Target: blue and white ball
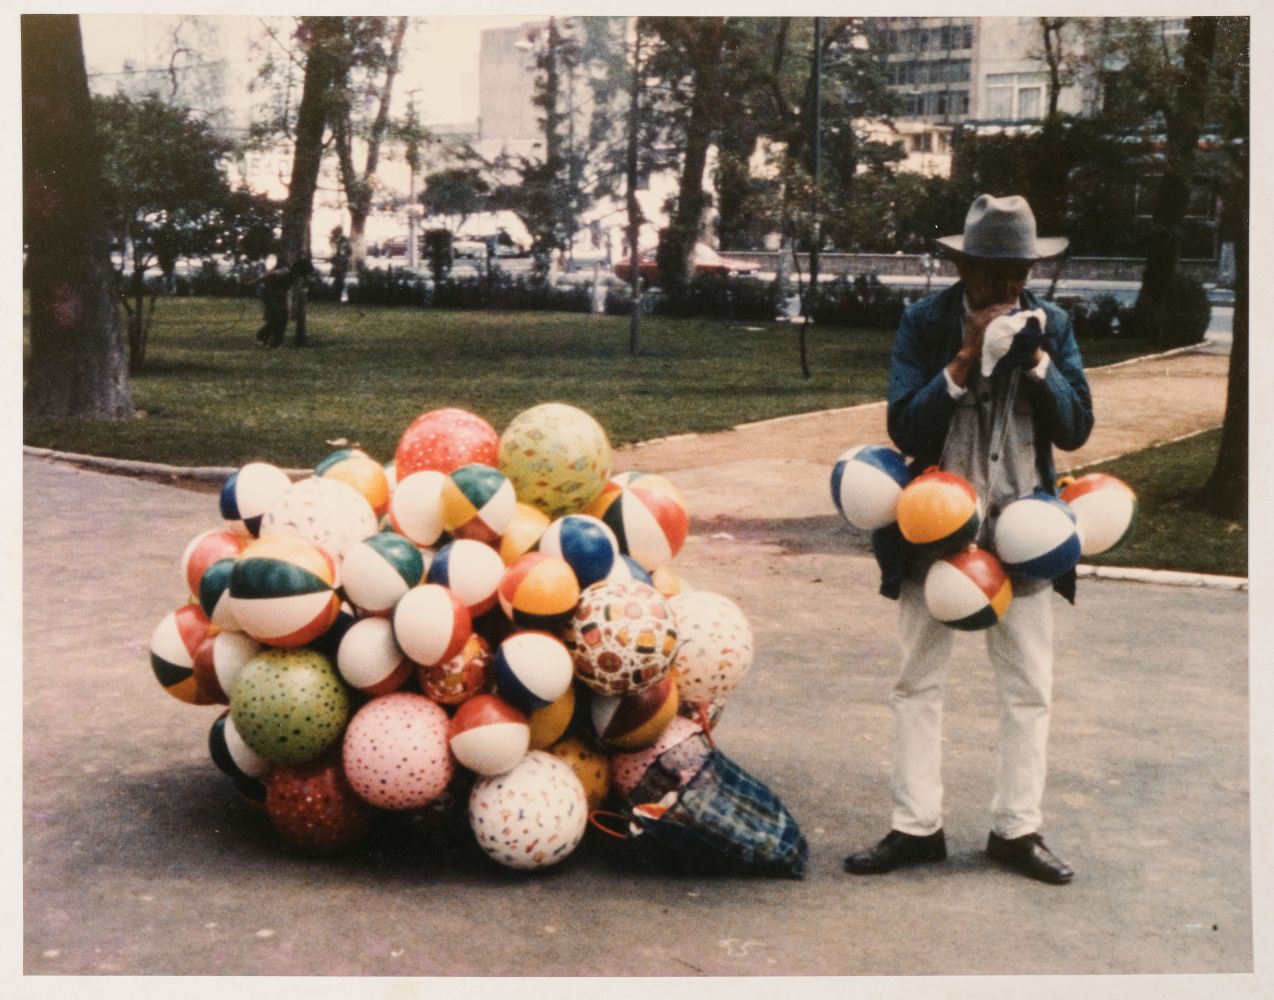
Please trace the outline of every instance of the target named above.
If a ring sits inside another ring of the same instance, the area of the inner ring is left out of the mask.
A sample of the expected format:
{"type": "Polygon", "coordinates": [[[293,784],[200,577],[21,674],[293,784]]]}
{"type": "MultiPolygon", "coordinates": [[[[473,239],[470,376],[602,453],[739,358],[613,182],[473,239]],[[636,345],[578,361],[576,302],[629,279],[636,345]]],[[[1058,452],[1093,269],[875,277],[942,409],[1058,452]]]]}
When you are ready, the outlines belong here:
{"type": "Polygon", "coordinates": [[[421,583],[427,570],[427,556],[409,538],[392,531],[383,531],[350,545],[346,550],[341,566],[342,588],[346,597],[355,608],[372,615],[388,615],[407,591],[421,583]]]}
{"type": "Polygon", "coordinates": [[[539,551],[563,558],[574,572],[581,588],[606,578],[611,571],[619,554],[619,544],[613,530],[597,517],[581,514],[570,514],[553,521],[544,532],[538,543],[539,551]]]}
{"type": "Polygon", "coordinates": [[[230,530],[243,536],[256,537],[260,534],[261,519],[274,503],[292,485],[289,476],[275,465],[263,462],[252,462],[233,472],[223,485],[220,495],[220,512],[230,530]]]}
{"type": "Polygon", "coordinates": [[[560,699],[571,685],[573,676],[573,659],[565,644],[551,634],[537,631],[523,631],[510,636],[500,646],[494,660],[492,672],[499,693],[506,701],[527,712],[541,708],[560,699]]]}
{"type": "Polygon", "coordinates": [[[426,575],[426,582],[448,587],[468,608],[472,618],[477,618],[495,606],[498,598],[498,590],[506,569],[505,565],[498,552],[488,544],[472,539],[457,539],[441,547],[434,556],[426,575]]]}
{"type": "Polygon", "coordinates": [[[654,586],[653,576],[631,556],[620,554],[606,578],[607,582],[617,581],[626,582],[635,581],[654,586]]]}
{"type": "Polygon", "coordinates": [[[863,530],[877,530],[895,522],[899,495],[912,478],[902,453],[882,445],[861,445],[845,451],[837,460],[832,471],[831,484],[832,497],[838,511],[851,525],[863,530]]]}
{"type": "Polygon", "coordinates": [[[1065,502],[1045,492],[1038,490],[1031,495],[1014,501],[1005,507],[994,528],[995,550],[1007,571],[1011,574],[1032,579],[1052,580],[1072,570],[1081,556],[1083,540],[1075,513],[1065,502]]]}

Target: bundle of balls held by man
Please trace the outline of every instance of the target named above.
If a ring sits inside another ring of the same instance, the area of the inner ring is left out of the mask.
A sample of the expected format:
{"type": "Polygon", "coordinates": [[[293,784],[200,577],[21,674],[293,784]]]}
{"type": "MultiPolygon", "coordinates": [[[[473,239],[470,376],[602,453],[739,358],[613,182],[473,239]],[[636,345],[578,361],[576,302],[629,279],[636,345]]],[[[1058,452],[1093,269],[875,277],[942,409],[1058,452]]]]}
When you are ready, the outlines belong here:
{"type": "Polygon", "coordinates": [[[985,515],[984,503],[966,477],[934,466],[914,475],[903,454],[888,446],[875,444],[850,448],[839,457],[832,470],[831,489],[836,508],[853,527],[874,532],[896,526],[903,539],[932,561],[924,578],[924,599],[929,612],[938,620],[958,630],[975,631],[991,627],[1003,618],[1013,599],[1012,577],[1028,581],[1051,581],[1072,571],[1082,557],[1100,554],[1112,549],[1130,535],[1137,510],[1136,494],[1118,478],[1098,471],[1075,477],[1062,477],[1058,496],[1041,489],[1006,504],[994,525],[990,549],[975,544],[985,515]]]}
{"type": "Polygon", "coordinates": [[[425,412],[406,429],[388,466],[351,447],[330,455],[298,482],[269,462],[250,462],[228,478],[219,497],[223,526],[204,531],[187,544],[180,566],[191,600],[162,618],[150,641],[151,668],[168,692],[186,703],[226,706],[208,735],[212,758],[248,799],[260,803],[283,840],[310,853],[329,853],[362,840],[378,816],[446,809],[465,818],[483,852],[516,870],[546,867],[569,857],[583,839],[589,814],[610,794],[628,795],[658,756],[684,739],[709,736],[724,702],[751,666],[753,637],[743,611],[723,595],[693,589],[670,567],[690,529],[685,505],[676,487],[662,476],[635,472],[612,476],[608,435],[590,415],[563,403],[545,403],[521,412],[500,435],[480,416],[453,407],[425,412]]]}

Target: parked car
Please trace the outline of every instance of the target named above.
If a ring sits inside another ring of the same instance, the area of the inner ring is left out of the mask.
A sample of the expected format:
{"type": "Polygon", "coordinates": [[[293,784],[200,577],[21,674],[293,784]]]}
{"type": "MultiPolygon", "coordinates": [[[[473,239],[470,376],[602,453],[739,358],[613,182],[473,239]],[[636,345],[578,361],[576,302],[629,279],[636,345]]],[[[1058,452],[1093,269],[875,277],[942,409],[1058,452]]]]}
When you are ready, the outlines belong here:
{"type": "MultiPolygon", "coordinates": [[[[691,267],[694,274],[743,275],[751,274],[761,270],[761,264],[753,260],[724,259],[706,243],[696,243],[692,252],[691,267]]],[[[637,264],[639,277],[648,284],[655,284],[658,280],[657,250],[652,248],[640,253],[637,264]]],[[[623,281],[631,280],[633,261],[631,256],[616,263],[614,267],[614,274],[623,281]]]]}
{"type": "Polygon", "coordinates": [[[455,238],[452,243],[452,257],[459,259],[464,258],[480,260],[485,260],[488,255],[488,241],[481,239],[455,238]]]}
{"type": "Polygon", "coordinates": [[[402,234],[397,236],[388,237],[377,246],[373,256],[394,257],[405,257],[407,253],[408,241],[408,234],[402,234]]]}

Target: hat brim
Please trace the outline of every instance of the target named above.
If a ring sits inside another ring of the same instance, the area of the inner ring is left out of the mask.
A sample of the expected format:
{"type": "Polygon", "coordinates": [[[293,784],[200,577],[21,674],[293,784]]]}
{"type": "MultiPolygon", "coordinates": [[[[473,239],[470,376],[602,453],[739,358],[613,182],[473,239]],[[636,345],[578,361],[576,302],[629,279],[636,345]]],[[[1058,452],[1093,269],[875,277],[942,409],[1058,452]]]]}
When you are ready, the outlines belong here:
{"type": "Polygon", "coordinates": [[[971,254],[965,251],[963,234],[936,238],[936,243],[954,256],[980,260],[1038,261],[1056,258],[1064,253],[1069,244],[1068,238],[1063,237],[1036,238],[1036,254],[1032,256],[971,254]]]}

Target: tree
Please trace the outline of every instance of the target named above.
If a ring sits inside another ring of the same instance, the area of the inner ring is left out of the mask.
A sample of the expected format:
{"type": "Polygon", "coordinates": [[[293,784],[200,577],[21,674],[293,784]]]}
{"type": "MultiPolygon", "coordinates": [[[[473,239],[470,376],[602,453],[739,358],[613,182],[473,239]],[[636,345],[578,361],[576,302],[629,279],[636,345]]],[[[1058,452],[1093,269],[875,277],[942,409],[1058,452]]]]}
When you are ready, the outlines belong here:
{"type": "Polygon", "coordinates": [[[85,68],[78,16],[70,15],[22,15],[21,26],[24,240],[28,249],[26,276],[30,293],[30,352],[23,398],[25,417],[126,419],[134,416],[123,342],[119,327],[105,223],[100,212],[100,159],[85,68]]]}
{"type": "Polygon", "coordinates": [[[448,223],[447,227],[453,234],[461,228],[469,216],[486,210],[491,191],[491,187],[482,168],[476,165],[450,166],[426,176],[425,193],[420,197],[430,215],[442,216],[448,223]]]}
{"type": "Polygon", "coordinates": [[[158,288],[146,286],[145,273],[157,264],[169,280],[178,257],[210,254],[218,242],[217,217],[230,195],[223,164],[230,148],[204,121],[192,116],[188,109],[168,103],[155,94],[136,99],[123,94],[97,98],[93,104],[103,149],[103,198],[115,241],[123,250],[119,273],[122,281],[131,262],[126,299],[130,372],[143,369],[158,288]]]}

